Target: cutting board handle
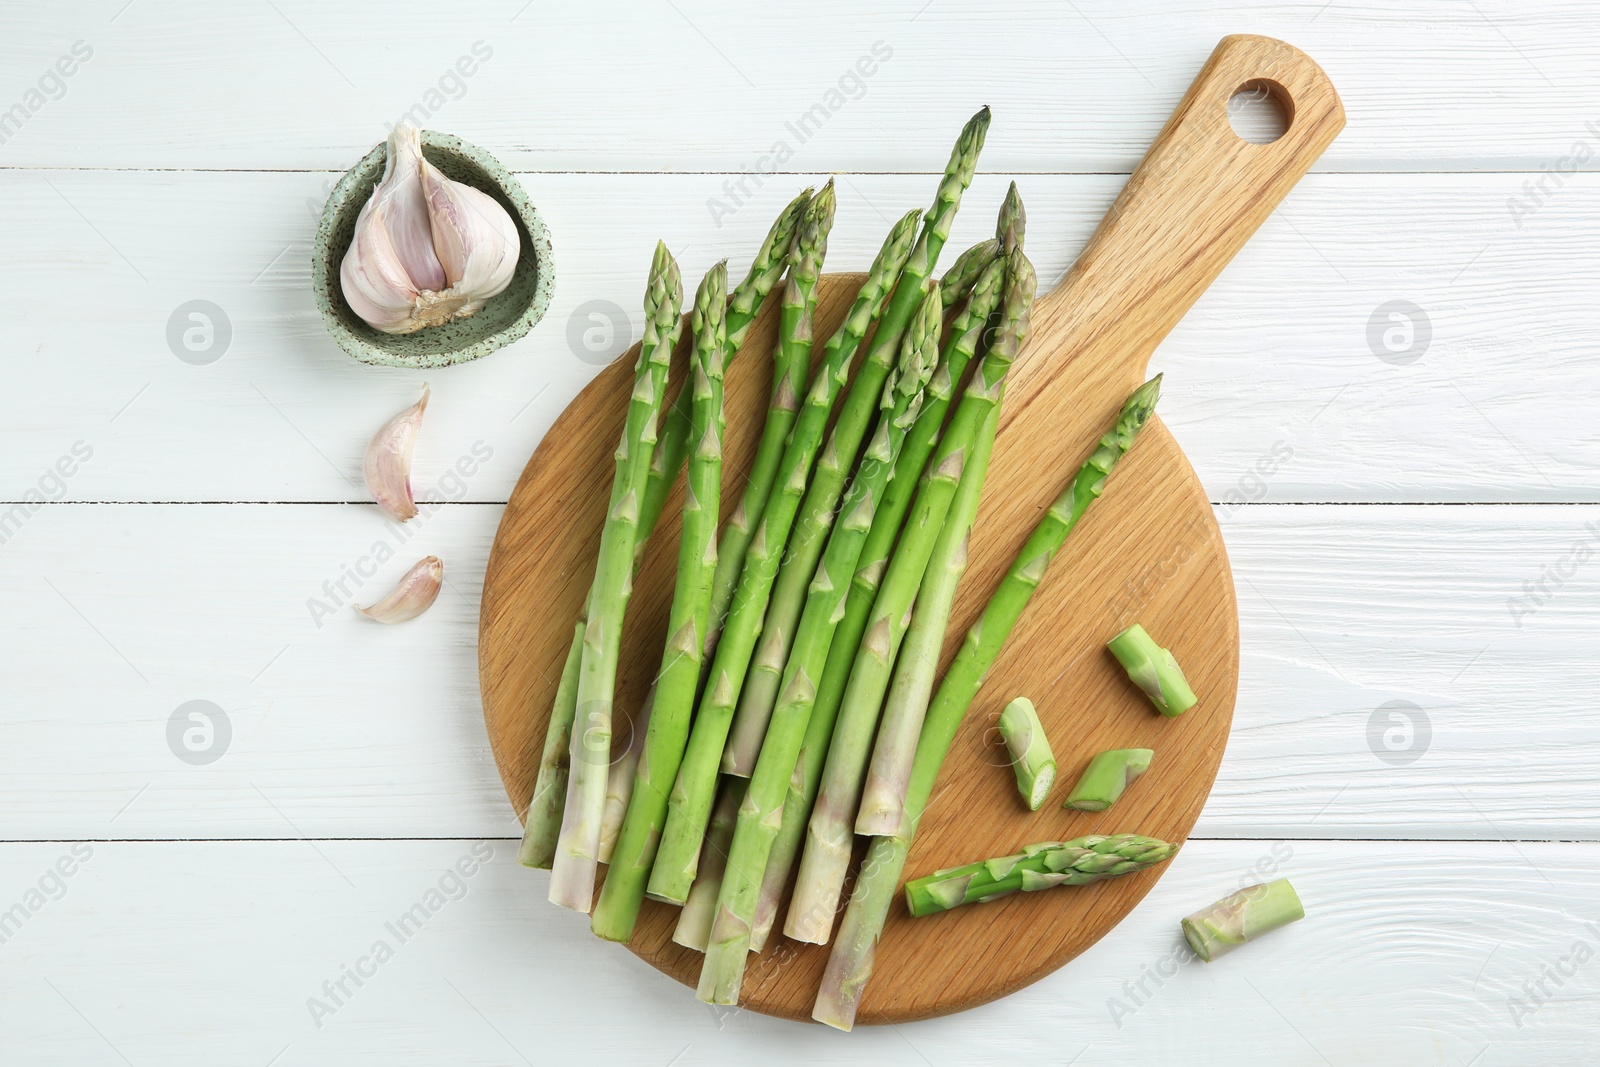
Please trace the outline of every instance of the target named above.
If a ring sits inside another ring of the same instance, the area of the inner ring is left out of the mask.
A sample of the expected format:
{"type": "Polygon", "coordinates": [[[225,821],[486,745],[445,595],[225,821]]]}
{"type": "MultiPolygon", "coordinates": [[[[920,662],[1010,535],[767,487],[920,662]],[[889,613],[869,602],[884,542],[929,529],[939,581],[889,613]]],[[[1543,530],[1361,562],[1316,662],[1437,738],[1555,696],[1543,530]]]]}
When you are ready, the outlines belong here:
{"type": "Polygon", "coordinates": [[[1112,370],[1133,385],[1143,376],[1150,354],[1345,125],[1342,104],[1329,78],[1309,56],[1284,42],[1262,36],[1234,35],[1222,39],[1062,282],[1037,306],[1035,338],[1052,349],[1038,363],[1059,374],[1066,359],[1076,366],[1112,370]],[[1275,96],[1288,119],[1288,130],[1271,144],[1246,142],[1230,127],[1229,100],[1239,90],[1264,90],[1275,96]]]}

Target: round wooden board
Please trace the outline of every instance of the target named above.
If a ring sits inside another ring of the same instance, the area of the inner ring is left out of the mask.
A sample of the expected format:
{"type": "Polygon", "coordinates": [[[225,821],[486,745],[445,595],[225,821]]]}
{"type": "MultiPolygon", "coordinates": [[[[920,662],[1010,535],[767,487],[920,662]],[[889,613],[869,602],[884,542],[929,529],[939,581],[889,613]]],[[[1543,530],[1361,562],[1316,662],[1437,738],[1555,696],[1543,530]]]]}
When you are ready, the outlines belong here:
{"type": "MultiPolygon", "coordinates": [[[[1210,505],[1191,467],[1159,419],[1153,419],[1047,573],[957,736],[910,855],[906,877],[1014,851],[1032,842],[1127,830],[1182,842],[1207,798],[1229,731],[1237,686],[1238,628],[1231,573],[1210,505]],[[1060,761],[1062,782],[1038,814],[1024,811],[992,726],[1002,706],[1019,694],[1034,699],[1060,761]],[[1181,661],[1201,703],[1178,719],[1160,718],[1105,651],[1105,641],[1136,620],[1181,661]],[[1106,748],[1154,748],[1153,768],[1108,813],[1064,812],[1059,802],[1092,755],[1106,748]]],[[[1220,42],[1064,280],[1035,305],[1031,338],[1010,377],[999,436],[944,652],[944,666],[1041,513],[1079,466],[1143,376],[1151,352],[1343,128],[1343,104],[1317,63],[1289,44],[1261,36],[1235,35],[1220,42]],[[1289,128],[1272,144],[1247,143],[1230,128],[1228,103],[1237,92],[1264,90],[1283,103],[1289,128]]],[[[631,376],[632,354],[597,376],[555,423],[526,467],[502,520],[487,570],[480,627],[480,676],[487,726],[499,768],[516,811],[526,811],[557,677],[589,582],[631,376]]],[[[892,1023],[954,1012],[1003,996],[1058,968],[1111,930],[1162,876],[1159,868],[1089,887],[1027,894],[913,921],[899,903],[889,917],[856,1022],[892,1023]]],[[[625,627],[616,734],[621,744],[659,661],[671,594],[682,491],[681,477],[645,558],[625,627]]],[[[724,512],[732,512],[763,421],[776,323],[775,300],[766,308],[727,377],[724,512]]],[[[776,938],[746,972],[742,1004],[779,1017],[808,1019],[828,949],[776,938]]],[[[646,961],[693,987],[702,957],[669,941],[677,909],[646,902],[631,948],[646,961]]],[[[815,335],[829,336],[861,282],[861,274],[824,277],[815,335]]],[[[688,359],[679,351],[673,375],[680,382],[688,359]]]]}
{"type": "MultiPolygon", "coordinates": [[[[1054,563],[970,713],[952,749],[908,863],[907,876],[1015,850],[1028,842],[1131,830],[1174,841],[1184,840],[1208,794],[1228,735],[1237,682],[1237,621],[1230,570],[1209,503],[1195,475],[1165,427],[1153,419],[1054,563]],[[1043,810],[1031,814],[1022,806],[992,725],[1004,703],[1018,694],[1033,698],[1056,749],[1063,781],[1043,810]],[[1138,620],[1182,662],[1202,703],[1179,719],[1161,718],[1105,651],[1106,639],[1138,620]],[[1093,753],[1115,747],[1150,747],[1158,752],[1151,770],[1109,813],[1093,815],[1062,810],[1059,801],[1093,753]]],[[[556,421],[524,471],[499,526],[484,586],[480,644],[481,684],[488,734],[515,810],[526,811],[557,677],[589,582],[634,360],[632,352],[601,373],[556,421]]],[[[1114,927],[1160,877],[1160,868],[1087,888],[1019,895],[1003,902],[913,921],[898,904],[884,933],[874,977],[860,1009],[860,1023],[896,1022],[944,1014],[1004,996],[1063,965],[1114,927]]],[[[1032,526],[1108,426],[1138,373],[1084,374],[1034,344],[1015,368],[973,545],[946,644],[945,664],[1032,526]]],[[[651,542],[630,606],[618,682],[618,744],[630,734],[626,714],[639,706],[659,661],[672,590],[682,479],[651,542]]],[[[770,301],[727,376],[724,513],[730,513],[755,450],[769,388],[776,301],[770,301]]],[[[742,1003],[755,1011],[806,1020],[828,949],[777,938],[747,972],[742,1003]]],[[[670,941],[679,909],[646,901],[631,949],[692,988],[702,956],[670,941]]],[[[831,334],[861,282],[861,274],[825,276],[817,314],[818,336],[831,334]]],[[[675,382],[687,367],[685,350],[674,362],[675,382]]],[[[530,876],[530,893],[542,892],[544,879],[530,876]]]]}

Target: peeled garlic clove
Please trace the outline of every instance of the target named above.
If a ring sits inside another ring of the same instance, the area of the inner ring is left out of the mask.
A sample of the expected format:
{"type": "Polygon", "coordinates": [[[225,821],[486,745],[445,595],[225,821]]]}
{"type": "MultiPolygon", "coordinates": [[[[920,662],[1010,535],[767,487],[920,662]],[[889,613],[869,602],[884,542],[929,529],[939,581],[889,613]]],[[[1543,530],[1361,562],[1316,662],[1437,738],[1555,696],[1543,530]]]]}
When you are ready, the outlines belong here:
{"type": "Polygon", "coordinates": [[[378,602],[365,609],[356,604],[357,611],[379,622],[389,624],[408,621],[422,615],[436,600],[442,584],[442,561],[436,556],[427,556],[414,565],[400,581],[395,590],[378,602]]]}
{"type": "Polygon", "coordinates": [[[409,474],[415,439],[430,396],[430,389],[425,382],[422,397],[416,403],[393,417],[380,428],[370,441],[364,457],[363,470],[367,488],[380,508],[400,522],[405,522],[417,514],[410,483],[409,474]]]}
{"type": "Polygon", "coordinates": [[[471,315],[510,284],[520,252],[520,236],[509,213],[498,201],[473,187],[450,180],[423,156],[419,129],[402,123],[391,134],[384,175],[359,215],[352,243],[341,264],[341,286],[347,301],[359,317],[380,331],[399,335],[471,315]]]}

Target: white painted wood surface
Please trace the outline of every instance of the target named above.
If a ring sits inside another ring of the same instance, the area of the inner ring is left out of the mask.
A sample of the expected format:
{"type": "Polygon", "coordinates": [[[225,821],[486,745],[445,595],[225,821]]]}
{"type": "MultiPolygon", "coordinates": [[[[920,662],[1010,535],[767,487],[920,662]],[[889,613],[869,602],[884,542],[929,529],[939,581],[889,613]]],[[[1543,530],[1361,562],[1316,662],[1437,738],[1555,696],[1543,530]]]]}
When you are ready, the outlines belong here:
{"type": "Polygon", "coordinates": [[[0,1058],[21,1063],[539,1063],[592,1055],[650,1063],[1156,1063],[1591,1064],[1600,925],[1595,619],[1600,616],[1600,385],[1595,308],[1600,186],[1573,151],[1600,152],[1600,11],[1580,0],[1446,4],[901,2],[544,4],[354,5],[103,2],[7,9],[0,138],[8,387],[0,397],[0,570],[9,608],[0,641],[0,1058]],[[1169,383],[1162,409],[1217,504],[1238,584],[1243,642],[1241,696],[1224,768],[1192,841],[1145,903],[1092,952],[1032,990],[951,1019],[843,1036],[741,1013],[721,1016],[544,902],[544,878],[510,863],[515,823],[486,748],[474,675],[477,596],[500,505],[539,436],[606,357],[568,341],[590,300],[634,311],[648,240],[665,237],[692,275],[719,256],[747,257],[777,206],[819,173],[842,172],[830,266],[864,266],[888,219],[924,201],[958,122],[985,101],[997,120],[953,244],[976,240],[1012,175],[1030,205],[1030,249],[1047,280],[1060,275],[1218,37],[1231,31],[1281,35],[1322,61],[1345,99],[1350,128],[1156,354],[1169,383]],[[517,168],[556,240],[557,298],[545,322],[519,345],[477,364],[426,375],[357,366],[324,337],[306,284],[314,213],[338,173],[415,105],[517,168]],[[1265,864],[1295,878],[1309,919],[1216,965],[1177,964],[1175,922],[1265,864]],[[447,503],[397,535],[363,499],[359,454],[374,425],[412,400],[425,378],[436,394],[418,449],[417,486],[447,503]],[[476,844],[494,854],[362,988],[317,1026],[307,1005],[476,844]],[[429,615],[402,628],[370,625],[348,609],[430,551],[445,558],[449,586],[429,615]],[[224,308],[233,340],[214,364],[183,363],[167,346],[168,317],[195,298],[224,308]],[[169,719],[188,700],[214,701],[232,732],[221,759],[192,766],[168,749],[169,719]],[[803,145],[787,128],[881,40],[889,53],[803,145]],[[1373,314],[1397,299],[1421,308],[1432,340],[1405,363],[1406,326],[1373,314]],[[783,173],[734,206],[723,184],[773,165],[783,173]],[[75,845],[93,854],[58,884],[45,873],[75,845]],[[80,40],[69,78],[39,81],[80,40]],[[447,73],[483,41],[458,86],[447,73]],[[318,625],[307,599],[339,607],[318,625]],[[1144,968],[1178,969],[1158,989],[1144,968]],[[793,157],[761,160],[784,137],[793,157]]]}

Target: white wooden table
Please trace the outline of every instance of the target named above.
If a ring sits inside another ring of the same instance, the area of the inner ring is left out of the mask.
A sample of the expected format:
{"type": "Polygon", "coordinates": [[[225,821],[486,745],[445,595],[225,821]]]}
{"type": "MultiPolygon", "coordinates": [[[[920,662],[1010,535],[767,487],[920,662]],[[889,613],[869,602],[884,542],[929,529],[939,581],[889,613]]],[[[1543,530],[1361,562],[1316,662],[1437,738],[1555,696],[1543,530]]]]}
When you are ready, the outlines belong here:
{"type": "Polygon", "coordinates": [[[396,4],[386,13],[294,0],[234,4],[104,0],[6,6],[0,108],[6,387],[0,394],[0,679],[0,1059],[9,1064],[546,1064],[592,1057],[614,1063],[1593,1064],[1600,1013],[1599,488],[1600,10],[1583,0],[1252,3],[933,0],[788,4],[396,4]],[[829,266],[860,270],[892,217],[925,201],[961,120],[986,101],[996,119],[952,247],[978,239],[1012,177],[1028,198],[1030,249],[1046,281],[1062,273],[1218,38],[1233,31],[1278,35],[1320,60],[1344,97],[1349,128],[1157,353],[1167,419],[1217,502],[1238,585],[1244,653],[1236,724],[1220,777],[1191,842],[1141,907],[1081,959],[1021,994],[953,1018],[850,1034],[711,1008],[544,901],[546,875],[515,866],[513,816],[488,753],[475,680],[476,601],[500,506],[540,434],[626,336],[595,352],[573,342],[594,300],[636,311],[648,248],[664,237],[693,277],[720,256],[747,257],[778,206],[819,173],[839,173],[840,206],[829,266]],[[558,279],[551,313],[527,339],[479,363],[425,375],[356,365],[324,335],[307,277],[314,218],[335,178],[406,112],[491,150],[518,172],[554,234],[558,279]],[[1274,871],[1292,876],[1310,912],[1305,921],[1210,967],[1178,950],[1177,917],[1274,871]],[[359,486],[360,452],[375,426],[415,398],[425,377],[435,390],[416,458],[416,484],[447,502],[397,536],[359,486]],[[353,598],[368,601],[422,554],[443,556],[450,584],[430,615],[395,629],[310,607],[381,543],[396,555],[353,598]],[[220,708],[208,764],[175,756],[168,723],[191,700],[220,708]],[[168,344],[197,299],[221,309],[229,333],[168,344]],[[802,143],[786,125],[821,101],[830,115],[802,143]],[[475,447],[490,455],[469,478],[449,470],[475,447]],[[419,903],[425,916],[402,940],[389,926],[419,903]],[[877,50],[871,77],[846,76],[877,50]]]}

